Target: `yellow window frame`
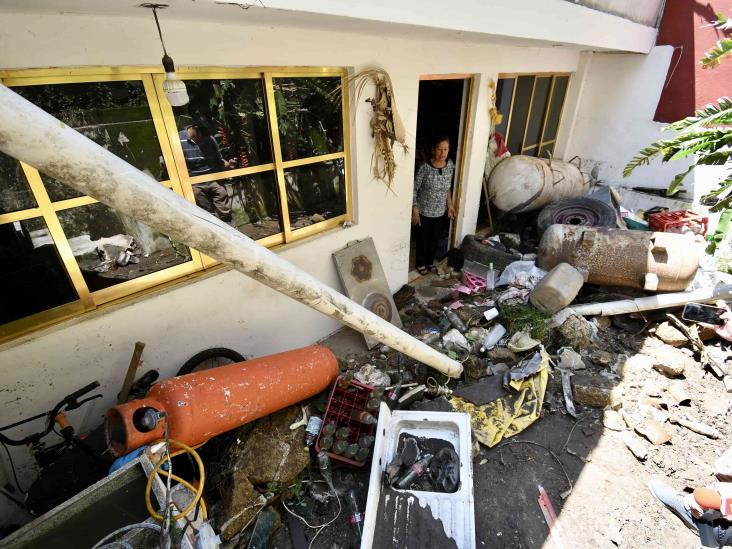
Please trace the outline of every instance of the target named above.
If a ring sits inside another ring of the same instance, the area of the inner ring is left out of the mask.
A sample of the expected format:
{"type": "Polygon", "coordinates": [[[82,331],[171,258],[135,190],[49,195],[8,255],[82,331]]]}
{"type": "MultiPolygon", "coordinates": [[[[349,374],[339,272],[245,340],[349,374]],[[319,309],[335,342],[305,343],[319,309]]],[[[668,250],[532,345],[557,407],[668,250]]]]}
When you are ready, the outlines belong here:
{"type": "MultiPolygon", "coordinates": [[[[182,79],[258,79],[263,83],[274,162],[190,178],[183,156],[173,111],[162,89],[164,75],[161,67],[94,67],[0,70],[0,82],[9,87],[17,86],[116,81],[142,81],[169,179],[159,182],[194,203],[192,184],[218,179],[271,171],[275,174],[279,197],[282,232],[256,241],[266,247],[279,247],[331,229],[353,219],[353,206],[350,159],[350,120],[347,69],[339,67],[265,67],[243,68],[181,66],[177,72],[182,79]],[[272,79],[280,77],[315,77],[319,76],[339,76],[342,84],[343,148],[341,152],[287,161],[282,160],[272,79]],[[346,213],[296,230],[290,228],[284,173],[284,169],[343,158],[346,193],[346,213]]],[[[94,198],[86,196],[51,202],[38,170],[21,162],[22,169],[36,202],[35,207],[0,215],[0,224],[41,217],[46,225],[73,287],[80,299],[0,325],[0,343],[63,320],[191,278],[218,267],[219,263],[190,247],[190,261],[96,291],[90,292],[59,221],[56,212],[98,202],[94,198]]]]}
{"type": "Polygon", "coordinates": [[[520,155],[537,148],[537,158],[540,151],[545,147],[554,144],[562,126],[562,117],[566,103],[567,94],[571,83],[572,73],[566,72],[543,72],[539,73],[499,73],[498,79],[513,79],[514,81],[508,113],[501,113],[507,117],[506,132],[503,140],[507,144],[511,128],[511,122],[514,108],[518,77],[525,76],[529,76],[534,77],[526,121],[523,128],[520,155]],[[551,77],[550,85],[539,133],[540,137],[537,143],[526,143],[526,138],[533,105],[537,79],[543,77],[551,77]],[[559,112],[559,119],[555,137],[551,139],[544,139],[544,135],[548,118],[556,81],[560,77],[567,77],[568,79],[564,97],[559,112]]]}

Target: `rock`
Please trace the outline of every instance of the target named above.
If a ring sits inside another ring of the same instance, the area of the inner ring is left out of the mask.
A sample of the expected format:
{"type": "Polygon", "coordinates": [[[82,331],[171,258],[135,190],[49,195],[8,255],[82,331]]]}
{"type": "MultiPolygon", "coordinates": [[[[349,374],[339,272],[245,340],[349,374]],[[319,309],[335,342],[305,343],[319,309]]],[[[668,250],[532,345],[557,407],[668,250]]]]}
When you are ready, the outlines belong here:
{"type": "Polygon", "coordinates": [[[592,322],[601,330],[605,330],[609,329],[612,325],[612,321],[610,317],[606,316],[597,316],[592,318],[592,322]]]}
{"type": "Polygon", "coordinates": [[[506,372],[510,369],[508,365],[504,363],[489,363],[488,367],[487,367],[489,375],[500,375],[506,372]]]}
{"type": "Polygon", "coordinates": [[[639,374],[650,372],[653,368],[654,361],[652,357],[642,354],[635,354],[637,355],[630,356],[621,367],[621,375],[625,377],[630,374],[634,373],[639,374]]]}
{"type": "Polygon", "coordinates": [[[648,452],[645,446],[641,440],[637,436],[627,430],[626,432],[622,433],[622,439],[625,444],[634,456],[641,461],[643,461],[647,458],[648,452]]]}
{"type": "Polygon", "coordinates": [[[669,377],[677,377],[683,374],[687,367],[694,367],[696,364],[695,360],[680,350],[662,342],[658,339],[649,337],[645,339],[638,350],[639,352],[651,356],[654,362],[653,367],[658,371],[669,377]]]}
{"type": "Polygon", "coordinates": [[[689,342],[682,332],[668,322],[667,320],[656,327],[655,336],[665,343],[675,347],[680,347],[685,345],[689,342]]]}
{"type": "Polygon", "coordinates": [[[495,347],[487,352],[487,356],[493,361],[497,362],[514,363],[518,361],[518,358],[514,352],[509,349],[505,347],[495,347]]]}
{"type": "Polygon", "coordinates": [[[616,410],[621,405],[621,390],[616,384],[605,378],[596,375],[586,374],[576,374],[572,380],[575,402],[579,404],[599,408],[604,408],[608,406],[616,410]]]}
{"type": "Polygon", "coordinates": [[[558,352],[559,363],[559,367],[566,370],[573,371],[586,369],[586,366],[583,361],[581,356],[572,349],[568,347],[560,348],[558,352]]]}
{"type": "Polygon", "coordinates": [[[590,360],[596,364],[604,367],[608,367],[612,365],[615,361],[615,355],[606,351],[600,350],[594,350],[590,355],[590,360]]]}
{"type": "Polygon", "coordinates": [[[618,412],[609,408],[604,410],[603,415],[603,426],[610,430],[617,431],[626,431],[626,424],[622,417],[622,415],[618,412]]]}
{"type": "Polygon", "coordinates": [[[585,350],[595,347],[592,341],[593,333],[593,325],[583,317],[572,313],[557,329],[557,334],[561,344],[571,347],[576,350],[585,350]]]}
{"type": "MultiPolygon", "coordinates": [[[[284,485],[292,484],[309,463],[309,453],[303,452],[304,438],[304,426],[290,431],[290,425],[300,417],[302,409],[298,406],[293,406],[257,421],[245,442],[230,447],[221,463],[231,463],[232,472],[217,520],[221,526],[221,534],[224,539],[229,540],[240,531],[253,517],[264,503],[264,498],[255,490],[253,485],[275,482],[284,485]]],[[[245,437],[243,430],[241,438],[245,437]]]]}
{"type": "Polygon", "coordinates": [[[388,374],[378,369],[373,364],[365,364],[354,374],[354,378],[359,382],[376,387],[386,387],[391,385],[391,380],[388,374]]]}
{"type": "Polygon", "coordinates": [[[644,421],[635,427],[635,431],[646,438],[655,445],[665,444],[671,440],[671,435],[664,429],[662,424],[654,419],[649,418],[644,421]]]}
{"type": "Polygon", "coordinates": [[[677,382],[672,382],[667,390],[668,394],[676,405],[680,405],[687,406],[691,404],[691,398],[685,389],[683,382],[679,381],[677,382]]]}

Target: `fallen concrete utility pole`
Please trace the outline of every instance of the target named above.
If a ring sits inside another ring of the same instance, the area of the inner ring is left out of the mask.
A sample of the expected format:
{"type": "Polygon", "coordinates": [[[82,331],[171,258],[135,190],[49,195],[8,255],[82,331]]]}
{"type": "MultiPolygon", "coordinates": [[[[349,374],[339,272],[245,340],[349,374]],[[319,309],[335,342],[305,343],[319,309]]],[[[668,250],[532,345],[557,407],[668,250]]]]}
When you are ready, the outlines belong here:
{"type": "Polygon", "coordinates": [[[0,151],[27,163],[42,172],[157,230],[230,266],[277,291],[342,322],[346,325],[451,377],[458,377],[463,369],[461,364],[425,344],[326,285],[304,271],[260,245],[204,210],[163,186],[142,172],[74,130],[4,86],[0,84],[0,111],[2,115],[0,126],[0,151]]]}
{"type": "Polygon", "coordinates": [[[691,302],[706,302],[732,299],[732,285],[721,285],[716,287],[705,288],[688,292],[682,292],[662,294],[629,300],[624,300],[602,303],[595,303],[571,306],[572,310],[578,315],[587,316],[608,316],[681,306],[691,302]]]}

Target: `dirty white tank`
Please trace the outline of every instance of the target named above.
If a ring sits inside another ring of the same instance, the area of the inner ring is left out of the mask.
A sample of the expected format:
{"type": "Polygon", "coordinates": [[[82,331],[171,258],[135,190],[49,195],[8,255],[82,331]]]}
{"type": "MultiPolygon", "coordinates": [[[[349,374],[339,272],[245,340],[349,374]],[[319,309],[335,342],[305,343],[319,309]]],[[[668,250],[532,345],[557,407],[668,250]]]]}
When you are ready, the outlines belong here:
{"type": "Polygon", "coordinates": [[[489,197],[498,209],[507,212],[516,213],[534,210],[560,199],[581,197],[588,192],[591,178],[580,170],[580,166],[572,163],[575,159],[569,162],[552,159],[545,159],[519,155],[502,160],[490,173],[488,188],[489,197]]]}

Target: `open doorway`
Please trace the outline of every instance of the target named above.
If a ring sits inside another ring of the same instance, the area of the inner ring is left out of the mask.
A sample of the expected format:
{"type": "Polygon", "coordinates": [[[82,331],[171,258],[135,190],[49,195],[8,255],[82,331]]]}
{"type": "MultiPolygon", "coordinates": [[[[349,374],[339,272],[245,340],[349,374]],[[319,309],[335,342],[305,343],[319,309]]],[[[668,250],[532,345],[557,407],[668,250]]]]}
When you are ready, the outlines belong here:
{"type": "MultiPolygon", "coordinates": [[[[421,77],[419,87],[415,163],[415,176],[423,163],[430,163],[435,141],[443,136],[448,138],[450,143],[448,157],[455,167],[451,190],[456,213],[458,208],[463,172],[463,158],[466,141],[469,106],[472,88],[472,75],[431,75],[421,77]]],[[[449,220],[446,212],[441,219],[438,233],[436,262],[441,260],[454,244],[454,223],[449,220]]],[[[416,252],[419,227],[412,226],[410,249],[410,271],[414,271],[416,264],[416,252]]]]}

